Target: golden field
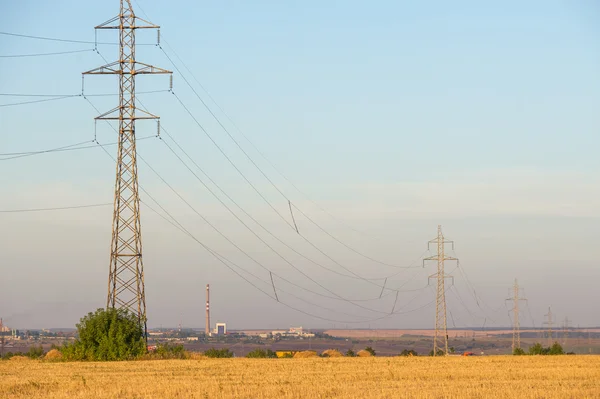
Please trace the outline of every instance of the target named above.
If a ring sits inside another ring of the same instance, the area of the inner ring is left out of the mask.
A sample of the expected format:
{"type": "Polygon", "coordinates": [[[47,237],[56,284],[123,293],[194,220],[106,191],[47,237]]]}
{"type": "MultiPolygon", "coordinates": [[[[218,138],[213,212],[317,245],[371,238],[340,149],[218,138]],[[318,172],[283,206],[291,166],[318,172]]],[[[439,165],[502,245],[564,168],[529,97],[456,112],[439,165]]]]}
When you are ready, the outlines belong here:
{"type": "Polygon", "coordinates": [[[600,356],[557,356],[531,357],[491,356],[487,357],[407,358],[319,358],[297,359],[217,359],[144,361],[101,363],[54,363],[39,361],[0,361],[0,398],[253,398],[586,398],[600,398],[600,356]]]}

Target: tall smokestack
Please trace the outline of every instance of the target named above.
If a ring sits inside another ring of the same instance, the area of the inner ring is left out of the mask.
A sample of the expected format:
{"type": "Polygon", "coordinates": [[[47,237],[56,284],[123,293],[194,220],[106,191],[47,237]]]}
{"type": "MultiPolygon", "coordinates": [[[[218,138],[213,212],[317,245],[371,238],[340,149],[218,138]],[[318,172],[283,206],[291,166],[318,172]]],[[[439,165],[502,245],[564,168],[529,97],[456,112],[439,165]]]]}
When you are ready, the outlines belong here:
{"type": "Polygon", "coordinates": [[[210,298],[209,291],[210,293],[209,284],[207,284],[206,287],[206,309],[205,330],[205,335],[208,336],[210,335],[210,298]]]}

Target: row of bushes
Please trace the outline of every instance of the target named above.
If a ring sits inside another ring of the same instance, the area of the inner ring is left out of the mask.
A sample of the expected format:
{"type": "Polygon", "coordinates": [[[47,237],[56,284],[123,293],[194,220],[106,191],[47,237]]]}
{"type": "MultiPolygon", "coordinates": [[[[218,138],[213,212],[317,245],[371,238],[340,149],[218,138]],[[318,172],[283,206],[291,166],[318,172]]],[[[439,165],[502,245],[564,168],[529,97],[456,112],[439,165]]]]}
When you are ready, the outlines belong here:
{"type": "Polygon", "coordinates": [[[10,352],[10,351],[5,353],[0,356],[0,359],[4,360],[8,360],[16,356],[23,357],[27,357],[31,359],[38,359],[42,358],[45,354],[44,350],[43,350],[42,346],[31,346],[27,352],[10,352]]]}
{"type": "Polygon", "coordinates": [[[524,355],[565,355],[563,354],[572,355],[575,353],[573,352],[569,352],[565,353],[561,345],[557,341],[550,347],[543,347],[543,345],[539,343],[535,344],[529,348],[528,352],[526,352],[521,348],[514,348],[513,355],[521,356],[524,355]]]}

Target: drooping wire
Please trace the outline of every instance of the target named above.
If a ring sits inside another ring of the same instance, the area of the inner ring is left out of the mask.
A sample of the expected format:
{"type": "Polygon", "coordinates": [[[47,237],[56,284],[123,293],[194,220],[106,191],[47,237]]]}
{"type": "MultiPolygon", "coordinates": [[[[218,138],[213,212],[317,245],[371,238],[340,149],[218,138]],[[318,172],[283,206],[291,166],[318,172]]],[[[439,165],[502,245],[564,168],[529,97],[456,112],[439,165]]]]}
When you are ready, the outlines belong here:
{"type": "MultiPolygon", "coordinates": [[[[82,96],[82,93],[72,94],[43,94],[35,93],[31,94],[21,93],[0,93],[0,96],[13,97],[55,97],[78,96],[82,96]]],[[[163,90],[156,90],[144,91],[136,92],[136,96],[144,94],[161,93],[165,93],[171,90],[161,89],[163,90]]],[[[118,93],[101,93],[97,94],[85,94],[86,97],[116,96],[118,96],[118,93]]]]}
{"type": "MultiPolygon", "coordinates": [[[[5,161],[15,159],[56,152],[75,151],[87,149],[98,148],[96,144],[86,145],[81,144],[88,143],[96,143],[95,138],[94,140],[66,146],[49,149],[45,150],[25,152],[10,153],[6,153],[0,154],[0,161],[5,161]]],[[[136,141],[141,141],[157,137],[153,135],[154,136],[148,136],[137,138],[136,141]]],[[[119,144],[116,142],[110,142],[112,143],[101,144],[104,146],[113,146],[119,144]]]]}
{"type": "MultiPolygon", "coordinates": [[[[471,317],[473,319],[486,319],[486,317],[482,316],[478,316],[473,313],[468,307],[464,301],[462,297],[455,286],[453,285],[452,285],[450,290],[458,299],[463,308],[464,308],[471,317]]],[[[493,322],[496,322],[492,319],[489,319],[493,322]]]]}
{"type": "MultiPolygon", "coordinates": [[[[158,212],[152,209],[156,213],[162,218],[203,246],[208,251],[222,263],[235,272],[246,281],[272,299],[291,309],[309,316],[317,318],[326,321],[353,324],[364,323],[383,319],[393,315],[411,313],[422,309],[431,305],[434,301],[427,303],[420,307],[404,312],[394,312],[379,317],[366,320],[357,321],[339,320],[322,317],[305,311],[292,306],[282,301],[277,297],[274,298],[238,273],[226,263],[230,263],[262,282],[267,283],[255,275],[245,270],[217,252],[209,248],[197,239],[152,197],[147,191],[140,187],[141,190],[153,200],[174,222],[166,218],[158,212]]],[[[344,312],[327,308],[313,303],[281,289],[278,290],[304,302],[325,310],[345,314],[344,312]]],[[[291,285],[298,286],[288,280],[269,271],[270,276],[275,276],[291,285]]],[[[417,295],[399,309],[405,308],[420,295],[417,295]]],[[[145,201],[144,203],[148,208],[148,205],[145,201]]],[[[359,316],[347,314],[354,317],[359,316]]],[[[272,286],[275,286],[273,279],[272,286]]]]}
{"type": "Polygon", "coordinates": [[[342,241],[327,231],[323,228],[305,213],[294,204],[294,208],[297,210],[308,220],[320,230],[328,236],[354,253],[364,258],[376,263],[394,268],[407,268],[403,266],[399,266],[380,261],[369,256],[353,248],[342,241]]]}
{"type": "MultiPolygon", "coordinates": [[[[120,45],[119,43],[111,42],[103,42],[87,41],[71,39],[55,38],[43,36],[39,36],[19,34],[14,33],[10,32],[5,32],[1,31],[0,34],[1,35],[25,38],[41,40],[71,43],[88,44],[113,45],[120,45]]],[[[136,46],[154,46],[157,44],[136,43],[136,46]]]]}
{"type": "Polygon", "coordinates": [[[5,55],[0,55],[0,58],[19,58],[30,57],[49,56],[62,55],[87,52],[94,51],[96,50],[94,49],[86,49],[82,50],[66,51],[61,52],[39,53],[27,54],[5,55]]]}
{"type": "MultiPolygon", "coordinates": [[[[0,153],[0,157],[15,157],[35,155],[44,153],[53,152],[70,149],[72,149],[75,147],[79,147],[83,145],[92,143],[94,140],[88,140],[82,142],[44,150],[32,151],[24,152],[20,152],[0,153]]],[[[5,158],[8,159],[13,159],[11,158],[5,158]]],[[[5,159],[0,159],[1,161],[5,159]]]]}
{"type": "Polygon", "coordinates": [[[297,233],[299,234],[298,226],[297,226],[293,212],[292,207],[291,201],[289,200],[288,199],[288,203],[292,220],[297,233]]]}
{"type": "MultiPolygon", "coordinates": [[[[216,232],[224,238],[228,242],[256,264],[266,270],[270,272],[270,270],[260,262],[250,255],[232,240],[222,232],[194,207],[169,183],[141,156],[138,153],[137,157],[178,197],[195,213],[216,232]]],[[[343,297],[325,286],[307,274],[280,254],[267,244],[266,245],[286,263],[299,273],[319,287],[342,300],[355,306],[363,309],[378,313],[386,313],[357,304],[348,299],[343,297]]],[[[323,294],[305,288],[294,283],[293,284],[300,288],[320,296],[323,296],[323,294]]]]}
{"type": "Polygon", "coordinates": [[[380,297],[380,300],[384,292],[387,282],[387,277],[384,281],[381,292],[380,293],[379,299],[380,297]]]}
{"type": "MultiPolygon", "coordinates": [[[[210,180],[220,191],[224,195],[247,216],[272,237],[292,251],[312,263],[322,268],[331,272],[345,277],[356,278],[363,280],[368,280],[356,274],[354,275],[349,275],[338,272],[323,265],[306,256],[286,243],[268,229],[251,215],[232,198],[199,166],[166,130],[162,127],[163,132],[176,144],[180,151],[184,153],[202,174],[210,180]]],[[[163,142],[172,153],[196,178],[209,192],[216,199],[248,230],[269,248],[272,248],[246,224],[208,185],[194,172],[191,169],[167,143],[163,139],[163,142]]],[[[345,269],[351,273],[353,273],[350,269],[345,269]]]]}
{"type": "Polygon", "coordinates": [[[395,300],[391,311],[390,314],[393,314],[396,306],[397,304],[399,293],[397,290],[395,300]]]}
{"type": "MultiPolygon", "coordinates": [[[[171,225],[201,245],[210,253],[222,263],[228,263],[258,280],[263,283],[268,284],[268,283],[257,276],[249,272],[221,254],[202,243],[194,236],[161,205],[152,197],[146,191],[142,189],[151,199],[155,203],[172,219],[166,217],[154,209],[145,201],[141,201],[145,206],[171,225]]],[[[275,298],[269,295],[266,295],[285,306],[301,313],[323,320],[335,322],[343,322],[339,320],[329,319],[300,310],[285,303],[279,299],[275,286],[273,276],[280,277],[269,271],[271,278],[271,284],[274,290],[275,298]]],[[[316,304],[305,299],[297,296],[280,288],[279,291],[308,304],[327,311],[338,313],[354,317],[365,317],[336,310],[316,304]]],[[[373,319],[368,320],[358,321],[346,321],[349,323],[360,323],[373,321],[373,319]]],[[[254,287],[266,294],[266,293],[253,284],[254,287]]]]}
{"type": "MultiPolygon", "coordinates": [[[[137,157],[178,197],[195,213],[216,232],[220,235],[233,246],[257,265],[269,272],[271,272],[268,268],[245,251],[238,245],[228,237],[213,224],[194,207],[169,183],[141,156],[138,153],[137,157]]],[[[369,308],[356,303],[340,295],[329,289],[291,263],[284,257],[279,255],[283,260],[299,273],[318,286],[336,297],[335,299],[344,301],[356,307],[377,313],[386,314],[388,313],[377,310],[369,308]]],[[[315,291],[311,290],[278,276],[281,279],[297,287],[313,294],[328,298],[330,297],[315,291]]],[[[89,99],[86,98],[89,104],[98,112],[98,110],[89,99]]],[[[113,126],[109,124],[113,130],[113,126]]]]}
{"type": "MultiPolygon", "coordinates": [[[[171,58],[164,50],[159,43],[159,47],[176,70],[181,76],[189,87],[204,106],[239,149],[273,187],[290,203],[290,200],[256,163],[243,148],[238,142],[197,92],[185,76],[171,58]]],[[[378,261],[371,257],[369,257],[352,248],[340,240],[324,230],[324,229],[310,218],[311,222],[317,225],[322,230],[338,242],[354,252],[372,261],[388,266],[396,267],[387,263],[378,261]]],[[[195,121],[195,118],[179,97],[176,94],[176,97],[180,103],[195,121]]],[[[267,202],[286,224],[293,228],[289,223],[271,204],[267,202]]],[[[214,144],[217,145],[209,134],[202,128],[214,144]]],[[[217,146],[223,155],[229,160],[222,150],[217,146]]],[[[241,175],[248,181],[243,174],[241,175]]],[[[232,164],[239,172],[236,166],[232,164]]],[[[304,214],[304,216],[308,218],[308,216],[304,214]]],[[[262,194],[258,193],[264,198],[262,194]]]]}
{"type": "MultiPolygon", "coordinates": [[[[291,225],[257,189],[225,153],[203,126],[199,122],[179,97],[172,90],[172,93],[178,100],[183,107],[205,134],[229,162],[255,191],[282,219],[286,224],[291,225]]],[[[304,240],[334,263],[348,271],[357,277],[366,281],[369,281],[363,278],[333,259],[304,236],[300,235],[304,240]]],[[[316,264],[316,263],[302,254],[290,247],[279,239],[276,235],[272,235],[269,230],[265,230],[289,248],[301,256],[316,264]]],[[[182,150],[178,143],[174,141],[178,146],[186,155],[202,172],[206,176],[216,185],[216,183],[203,171],[199,167],[186,152],[182,150]]],[[[226,196],[231,200],[245,213],[264,229],[264,226],[261,225],[225,193],[226,196]]],[[[235,214],[216,196],[215,196],[225,207],[229,209],[232,214],[245,225],[235,214]]],[[[185,165],[185,162],[170,148],[169,148],[182,162],[189,170],[189,166],[185,165]]],[[[190,170],[213,195],[215,194],[199,179],[197,175],[190,170]]],[[[249,230],[268,246],[254,231],[249,230]]],[[[99,51],[98,53],[104,60],[106,60],[99,51]]],[[[295,231],[299,234],[297,227],[295,231]]],[[[287,263],[290,263],[288,261],[283,258],[287,263]]],[[[332,271],[331,269],[326,268],[327,270],[332,271]]],[[[174,140],[172,136],[170,138],[174,140]]],[[[347,275],[341,274],[343,275],[349,277],[347,275]]]]}
{"type": "Polygon", "coordinates": [[[50,98],[46,98],[38,100],[34,100],[14,103],[0,104],[0,107],[18,106],[21,105],[31,104],[44,102],[55,101],[61,100],[69,98],[78,97],[82,95],[80,94],[76,94],[78,95],[68,95],[50,98]]]}
{"type": "MultiPolygon", "coordinates": [[[[187,157],[206,178],[208,178],[215,187],[247,216],[272,237],[290,250],[317,266],[336,274],[346,277],[361,279],[385,290],[385,285],[383,286],[371,282],[376,279],[365,278],[355,273],[351,270],[338,263],[337,264],[353,275],[343,274],[327,267],[320,263],[306,256],[289,245],[275,234],[274,234],[251,215],[220,187],[190,156],[185,150],[163,126],[161,128],[165,134],[187,157]]],[[[191,169],[179,155],[163,139],[162,141],[172,153],[194,176],[211,194],[216,199],[247,229],[269,248],[272,247],[267,243],[250,228],[228,205],[224,203],[222,199],[194,172],[191,169]]],[[[388,290],[394,291],[392,288],[388,290]]],[[[279,253],[278,256],[282,257],[279,253]]]]}
{"type": "Polygon", "coordinates": [[[22,209],[4,210],[0,210],[0,213],[23,213],[36,212],[57,211],[66,210],[81,209],[88,208],[101,207],[105,206],[112,205],[112,203],[102,203],[98,204],[81,205],[73,206],[54,207],[46,208],[36,208],[22,209]]]}
{"type": "MultiPolygon", "coordinates": [[[[293,227],[274,207],[255,186],[233,162],[226,154],[202,125],[191,112],[187,106],[183,102],[174,92],[172,92],[184,108],[196,123],[219,150],[221,153],[253,189],[280,217],[287,224],[295,230],[302,239],[315,249],[334,263],[352,274],[353,274],[361,279],[366,280],[364,277],[358,275],[334,259],[317,246],[293,227]]],[[[294,249],[290,248],[301,256],[306,257],[294,249]]],[[[414,268],[409,266],[401,268],[414,268]]],[[[281,242],[279,238],[275,236],[276,239],[281,242]]],[[[255,222],[257,221],[250,216],[255,222]]],[[[378,283],[377,286],[381,287],[378,283]]],[[[169,138],[173,139],[172,136],[169,138]]],[[[299,208],[293,206],[297,209],[299,208]]],[[[288,245],[284,243],[287,247],[288,245]]]]}
{"type": "MultiPolygon", "coordinates": [[[[373,239],[377,239],[377,238],[367,233],[355,229],[339,219],[322,207],[301,190],[276,167],[258,148],[244,133],[237,125],[234,121],[215,100],[210,93],[196,77],[192,71],[169,43],[163,39],[163,42],[166,44],[193,79],[200,87],[212,102],[242,136],[267,163],[298,192],[311,202],[323,212],[342,225],[350,230],[373,239]]],[[[174,62],[170,60],[174,66],[183,77],[183,75],[180,70],[176,67],[174,62]]],[[[164,49],[160,47],[167,57],[169,58],[164,49]]],[[[142,10],[143,13],[148,17],[146,13],[142,10]]]]}
{"type": "Polygon", "coordinates": [[[246,176],[216,142],[213,138],[197,119],[191,111],[173,90],[172,93],[181,105],[192,118],[209,139],[216,147],[219,151],[228,161],[236,170],[242,177],[253,189],[284,222],[293,229],[295,229],[286,218],[275,208],[246,176]]]}
{"type": "MultiPolygon", "coordinates": [[[[181,76],[192,91],[229,137],[242,152],[246,157],[283,198],[290,203],[290,199],[280,189],[266,174],[250,156],[228,130],[201,97],[178,67],[160,45],[159,46],[176,70],[181,76]]],[[[217,144],[209,133],[202,127],[193,114],[176,93],[172,91],[179,102],[186,111],[196,122],[213,143],[239,173],[253,188],[257,193],[286,224],[292,228],[295,228],[275,208],[255,187],[246,177],[217,144]]],[[[309,220],[337,242],[343,245],[355,253],[371,261],[390,267],[400,267],[376,260],[354,249],[331,234],[310,218],[295,205],[293,206],[302,213],[309,220]]]]}
{"type": "Polygon", "coordinates": [[[276,300],[279,302],[279,300],[275,286],[273,279],[273,275],[272,272],[269,272],[272,285],[276,300]]]}
{"type": "MultiPolygon", "coordinates": [[[[292,225],[281,214],[265,197],[256,187],[235,164],[216,142],[202,125],[191,112],[189,109],[177,95],[176,93],[172,92],[183,107],[206,135],[213,143],[217,147],[221,153],[252,188],[275,213],[287,224],[296,231],[292,225]]],[[[326,253],[320,248],[302,234],[297,231],[298,235],[306,242],[315,249],[334,263],[353,274],[356,274],[326,253]]],[[[397,267],[404,269],[413,267],[397,267]]],[[[299,209],[295,206],[296,209],[299,209]]]]}

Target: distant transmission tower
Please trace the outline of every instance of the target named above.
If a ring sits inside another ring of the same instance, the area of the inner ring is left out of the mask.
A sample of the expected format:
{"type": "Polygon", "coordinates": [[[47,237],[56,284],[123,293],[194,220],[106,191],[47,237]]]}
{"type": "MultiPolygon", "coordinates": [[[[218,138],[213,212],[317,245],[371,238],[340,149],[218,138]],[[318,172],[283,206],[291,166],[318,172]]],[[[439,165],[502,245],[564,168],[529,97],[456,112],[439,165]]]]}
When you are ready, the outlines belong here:
{"type": "Polygon", "coordinates": [[[140,217],[140,204],[138,188],[138,177],[136,153],[135,121],[141,119],[158,119],[158,117],[136,108],[135,97],[135,76],[142,74],[169,74],[173,72],[135,61],[135,33],[137,29],[158,29],[159,27],[137,17],[134,13],[130,0],[120,0],[120,14],[94,29],[119,29],[120,60],[83,73],[85,75],[117,75],[119,79],[119,106],[95,118],[97,120],[118,120],[119,126],[118,148],[110,260],[107,302],[107,308],[125,309],[135,313],[147,332],[146,312],[140,217]]]}
{"type": "Polygon", "coordinates": [[[563,346],[567,347],[566,346],[568,338],[570,326],[570,322],[571,322],[568,317],[565,317],[564,321],[563,322],[563,346]]]}
{"type": "Polygon", "coordinates": [[[543,323],[548,326],[547,334],[548,340],[548,346],[550,347],[552,344],[553,333],[552,329],[553,323],[553,315],[551,311],[551,307],[548,307],[548,312],[545,316],[547,319],[547,321],[543,323]]]}
{"type": "Polygon", "coordinates": [[[513,301],[513,328],[512,349],[513,351],[518,348],[521,348],[520,332],[519,309],[519,301],[527,301],[527,299],[520,296],[520,290],[517,279],[515,279],[513,289],[513,297],[505,300],[508,301],[513,301]]]}
{"type": "Polygon", "coordinates": [[[437,260],[437,272],[429,276],[429,280],[433,278],[437,279],[436,308],[435,330],[433,346],[433,355],[437,356],[439,350],[443,351],[444,355],[448,355],[449,351],[448,346],[447,321],[445,290],[445,279],[449,278],[453,279],[453,276],[445,274],[444,268],[444,264],[446,260],[458,261],[458,258],[450,257],[445,255],[445,244],[450,243],[454,250],[454,242],[445,240],[442,231],[441,225],[438,225],[438,234],[436,238],[428,242],[428,249],[433,243],[437,244],[437,255],[429,257],[423,259],[423,267],[426,261],[431,260],[437,260]],[[442,339],[443,341],[443,349],[440,348],[442,339]]]}

